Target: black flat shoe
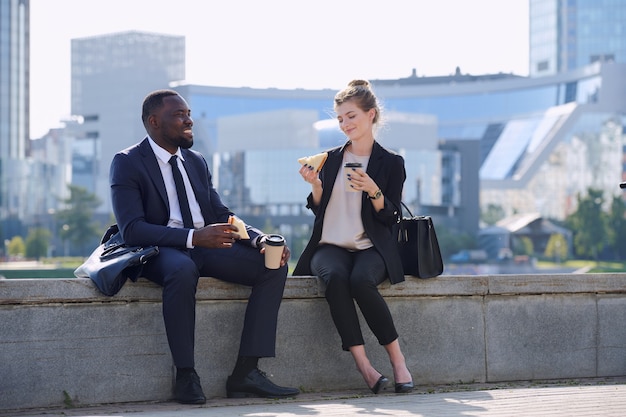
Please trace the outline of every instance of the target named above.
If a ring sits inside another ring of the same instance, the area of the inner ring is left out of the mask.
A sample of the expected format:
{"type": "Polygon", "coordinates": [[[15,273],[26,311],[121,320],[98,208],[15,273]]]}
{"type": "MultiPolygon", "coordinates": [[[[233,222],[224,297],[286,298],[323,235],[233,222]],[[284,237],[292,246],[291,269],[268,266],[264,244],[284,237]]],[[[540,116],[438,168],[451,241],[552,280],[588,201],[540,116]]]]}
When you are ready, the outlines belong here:
{"type": "Polygon", "coordinates": [[[405,383],[395,383],[395,393],[408,393],[412,391],[414,387],[414,385],[412,381],[405,383]]]}
{"type": "Polygon", "coordinates": [[[389,379],[382,375],[381,375],[373,387],[369,387],[374,394],[378,394],[380,391],[385,389],[389,383],[389,379]]]}
{"type": "Polygon", "coordinates": [[[249,374],[242,378],[235,378],[231,376],[228,377],[226,387],[228,398],[262,397],[265,398],[279,398],[292,397],[297,395],[301,392],[296,388],[282,387],[275,384],[270,380],[265,373],[257,369],[253,369],[249,374]]]}

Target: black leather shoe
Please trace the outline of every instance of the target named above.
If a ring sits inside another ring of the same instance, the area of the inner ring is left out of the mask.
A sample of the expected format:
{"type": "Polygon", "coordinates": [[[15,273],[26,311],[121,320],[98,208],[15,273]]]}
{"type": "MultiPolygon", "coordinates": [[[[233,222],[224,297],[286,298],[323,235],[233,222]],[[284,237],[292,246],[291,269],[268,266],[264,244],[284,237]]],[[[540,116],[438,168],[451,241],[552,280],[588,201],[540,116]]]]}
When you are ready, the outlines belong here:
{"type": "Polygon", "coordinates": [[[386,376],[381,375],[374,386],[370,387],[371,391],[375,394],[377,394],[382,390],[383,390],[388,386],[389,382],[388,378],[384,377],[386,376]]]}
{"type": "Polygon", "coordinates": [[[281,387],[271,382],[265,373],[257,369],[254,369],[243,378],[234,378],[232,375],[228,377],[226,387],[228,398],[260,397],[271,398],[280,398],[298,395],[300,392],[297,388],[281,387]]]}
{"type": "Polygon", "coordinates": [[[414,385],[412,381],[405,383],[395,383],[395,393],[408,393],[412,391],[414,387],[414,385]]]}
{"type": "Polygon", "coordinates": [[[200,379],[194,369],[194,371],[177,375],[174,391],[174,396],[176,401],[182,404],[206,404],[206,398],[200,384],[200,379]]]}

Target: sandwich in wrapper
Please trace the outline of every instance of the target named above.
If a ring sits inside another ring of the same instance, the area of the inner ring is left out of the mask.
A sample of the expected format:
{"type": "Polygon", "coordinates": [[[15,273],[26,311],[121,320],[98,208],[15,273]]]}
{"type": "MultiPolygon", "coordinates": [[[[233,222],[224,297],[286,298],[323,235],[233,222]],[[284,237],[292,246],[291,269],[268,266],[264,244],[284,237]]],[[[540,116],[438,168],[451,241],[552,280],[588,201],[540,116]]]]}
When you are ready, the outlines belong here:
{"type": "Polygon", "coordinates": [[[242,239],[250,239],[250,238],[247,232],[245,224],[241,219],[235,216],[231,215],[230,217],[229,215],[228,223],[237,227],[238,231],[237,232],[241,238],[242,239]]]}
{"type": "Polygon", "coordinates": [[[317,173],[321,170],[328,156],[328,152],[323,152],[318,154],[310,156],[299,158],[298,162],[303,165],[307,165],[313,168],[317,173]]]}

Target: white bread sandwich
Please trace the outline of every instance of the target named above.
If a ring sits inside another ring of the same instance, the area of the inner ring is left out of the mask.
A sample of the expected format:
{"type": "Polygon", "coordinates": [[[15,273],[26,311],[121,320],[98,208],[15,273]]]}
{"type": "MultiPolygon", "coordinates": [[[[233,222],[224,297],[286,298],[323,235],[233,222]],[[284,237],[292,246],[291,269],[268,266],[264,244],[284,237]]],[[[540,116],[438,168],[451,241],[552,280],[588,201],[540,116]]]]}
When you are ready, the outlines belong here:
{"type": "Polygon", "coordinates": [[[230,217],[229,215],[228,223],[237,227],[238,231],[237,232],[241,238],[242,239],[250,239],[250,238],[247,232],[245,224],[241,219],[235,216],[231,215],[230,217]]]}
{"type": "Polygon", "coordinates": [[[328,152],[323,152],[318,154],[310,156],[299,158],[298,162],[303,165],[307,165],[313,168],[317,173],[321,170],[328,156],[328,152]]]}

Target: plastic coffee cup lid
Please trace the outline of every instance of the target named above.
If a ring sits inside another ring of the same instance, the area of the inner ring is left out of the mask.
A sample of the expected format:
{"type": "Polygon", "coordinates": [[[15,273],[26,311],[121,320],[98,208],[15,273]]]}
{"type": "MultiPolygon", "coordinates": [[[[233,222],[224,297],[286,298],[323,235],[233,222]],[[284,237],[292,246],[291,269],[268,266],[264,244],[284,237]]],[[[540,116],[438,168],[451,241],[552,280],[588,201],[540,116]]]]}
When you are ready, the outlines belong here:
{"type": "Polygon", "coordinates": [[[271,234],[266,236],[265,243],[266,245],[275,246],[283,246],[285,242],[285,240],[283,236],[275,234],[271,234]]]}

